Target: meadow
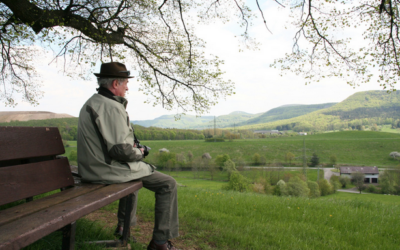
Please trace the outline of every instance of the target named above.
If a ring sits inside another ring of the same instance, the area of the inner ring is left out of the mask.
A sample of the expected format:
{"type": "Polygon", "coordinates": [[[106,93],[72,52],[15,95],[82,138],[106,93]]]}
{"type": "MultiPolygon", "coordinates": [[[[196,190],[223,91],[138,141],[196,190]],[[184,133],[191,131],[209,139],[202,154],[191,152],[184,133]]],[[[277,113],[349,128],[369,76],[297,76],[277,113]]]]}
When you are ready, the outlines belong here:
{"type": "MultiPolygon", "coordinates": [[[[398,249],[400,242],[400,226],[398,222],[400,218],[400,197],[370,194],[358,194],[340,193],[315,199],[273,196],[251,193],[244,193],[221,190],[225,182],[194,179],[177,177],[176,179],[180,186],[178,190],[180,226],[182,236],[178,238],[178,246],[182,249],[328,249],[398,249]]],[[[98,246],[92,246],[82,242],[86,240],[94,240],[112,238],[112,228],[106,228],[103,221],[92,222],[81,218],[78,222],[77,238],[79,249],[103,249],[98,246]]],[[[154,215],[154,194],[144,189],[139,193],[138,216],[144,221],[152,222],[154,215]]],[[[54,234],[26,248],[29,249],[59,249],[59,235],[54,234]]],[[[117,202],[101,209],[115,215],[118,206],[117,202]]],[[[147,242],[132,243],[132,249],[144,249],[147,242]]],[[[132,231],[137,236],[143,233],[140,226],[132,231]]]]}
{"type": "MultiPolygon", "coordinates": [[[[389,156],[390,152],[396,151],[400,151],[400,134],[392,133],[368,131],[345,131],[302,136],[286,137],[259,139],[238,140],[221,142],[205,142],[201,140],[184,140],[142,141],[141,143],[152,148],[150,154],[145,161],[156,164],[156,155],[160,148],[167,148],[170,152],[187,154],[190,150],[194,157],[201,157],[202,154],[209,152],[213,159],[218,155],[227,154],[233,159],[243,158],[247,165],[252,165],[252,158],[255,153],[265,157],[268,165],[275,163],[282,163],[286,166],[288,165],[285,161],[285,156],[287,152],[293,153],[296,157],[292,163],[298,166],[302,166],[303,143],[303,139],[305,144],[307,160],[309,160],[313,153],[317,154],[322,164],[330,164],[329,156],[336,155],[337,159],[337,164],[344,165],[371,166],[385,167],[392,166],[396,166],[400,163],[389,156]]],[[[71,150],[76,150],[76,141],[69,141],[70,147],[66,148],[66,156],[68,156],[71,150]]]]}

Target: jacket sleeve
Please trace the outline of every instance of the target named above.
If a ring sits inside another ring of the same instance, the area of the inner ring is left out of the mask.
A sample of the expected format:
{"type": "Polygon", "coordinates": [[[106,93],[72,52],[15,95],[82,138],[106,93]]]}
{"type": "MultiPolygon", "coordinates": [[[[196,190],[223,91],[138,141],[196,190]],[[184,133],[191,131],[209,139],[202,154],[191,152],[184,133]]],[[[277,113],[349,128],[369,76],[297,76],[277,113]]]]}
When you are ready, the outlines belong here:
{"type": "Polygon", "coordinates": [[[116,108],[109,110],[99,116],[96,122],[100,132],[102,135],[106,145],[109,154],[112,159],[124,162],[129,162],[138,161],[143,159],[143,155],[140,149],[133,147],[133,131],[129,123],[128,117],[125,110],[123,114],[120,109],[116,108]]]}

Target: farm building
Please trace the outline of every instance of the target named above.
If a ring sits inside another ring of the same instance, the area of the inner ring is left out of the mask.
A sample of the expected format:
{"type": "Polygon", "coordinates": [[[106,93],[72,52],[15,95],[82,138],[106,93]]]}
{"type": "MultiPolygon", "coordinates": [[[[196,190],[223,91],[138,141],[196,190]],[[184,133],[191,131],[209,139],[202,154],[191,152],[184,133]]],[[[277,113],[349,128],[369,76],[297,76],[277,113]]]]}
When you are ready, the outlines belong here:
{"type": "Polygon", "coordinates": [[[348,176],[350,179],[352,173],[359,172],[363,173],[365,176],[364,182],[367,183],[378,183],[379,173],[379,171],[377,167],[376,166],[372,167],[360,167],[353,166],[349,167],[340,167],[340,176],[348,176]]]}

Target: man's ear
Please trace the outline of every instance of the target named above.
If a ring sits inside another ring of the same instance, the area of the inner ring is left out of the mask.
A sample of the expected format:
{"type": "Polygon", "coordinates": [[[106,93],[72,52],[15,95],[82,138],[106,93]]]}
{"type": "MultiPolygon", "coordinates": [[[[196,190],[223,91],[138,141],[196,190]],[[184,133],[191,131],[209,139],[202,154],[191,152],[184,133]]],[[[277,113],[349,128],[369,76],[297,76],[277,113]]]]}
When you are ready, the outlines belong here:
{"type": "Polygon", "coordinates": [[[119,85],[118,80],[113,80],[112,85],[112,89],[116,89],[119,85]]]}

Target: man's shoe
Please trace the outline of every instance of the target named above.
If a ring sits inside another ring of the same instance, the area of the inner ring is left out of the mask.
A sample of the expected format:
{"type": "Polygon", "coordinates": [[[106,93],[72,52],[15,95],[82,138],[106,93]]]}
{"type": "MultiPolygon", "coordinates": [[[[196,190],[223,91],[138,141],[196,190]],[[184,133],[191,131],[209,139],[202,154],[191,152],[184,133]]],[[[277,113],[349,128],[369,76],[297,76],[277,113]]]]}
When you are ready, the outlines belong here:
{"type": "Polygon", "coordinates": [[[167,242],[161,245],[158,244],[153,241],[152,239],[147,248],[147,250],[180,250],[173,246],[171,241],[167,241],[167,242]]]}
{"type": "Polygon", "coordinates": [[[121,226],[117,226],[117,228],[115,230],[114,235],[117,236],[122,236],[123,234],[123,227],[121,226]]]}
{"type": "MultiPolygon", "coordinates": [[[[123,233],[123,227],[121,226],[117,226],[117,227],[114,232],[114,236],[119,237],[121,240],[123,233]]],[[[136,243],[137,241],[135,237],[131,235],[129,239],[132,242],[136,243]]]]}

